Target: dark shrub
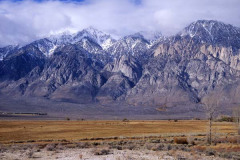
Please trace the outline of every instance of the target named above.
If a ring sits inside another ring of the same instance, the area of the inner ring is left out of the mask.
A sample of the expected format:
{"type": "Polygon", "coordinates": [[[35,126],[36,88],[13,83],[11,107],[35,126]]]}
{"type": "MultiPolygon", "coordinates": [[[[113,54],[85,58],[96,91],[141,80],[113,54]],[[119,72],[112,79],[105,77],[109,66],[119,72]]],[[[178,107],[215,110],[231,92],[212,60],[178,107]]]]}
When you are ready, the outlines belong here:
{"type": "Polygon", "coordinates": [[[56,144],[49,144],[44,148],[48,151],[52,151],[56,150],[56,144]]]}
{"type": "Polygon", "coordinates": [[[170,146],[169,144],[167,147],[167,150],[171,150],[172,148],[171,144],[170,146]]]}
{"type": "Polygon", "coordinates": [[[89,148],[91,145],[87,142],[80,142],[78,143],[77,143],[76,147],[81,148],[89,148]]]}
{"type": "Polygon", "coordinates": [[[158,145],[156,148],[156,150],[159,151],[165,150],[164,149],[165,146],[162,144],[158,145]]]}
{"type": "Polygon", "coordinates": [[[110,150],[106,149],[96,149],[98,150],[94,150],[94,155],[108,155],[110,152],[110,150]]]}
{"type": "Polygon", "coordinates": [[[233,122],[234,120],[234,118],[229,116],[221,116],[221,117],[217,119],[217,121],[222,122],[233,122]]]}
{"type": "Polygon", "coordinates": [[[160,139],[152,139],[154,140],[150,140],[150,143],[160,143],[160,139]]]}
{"type": "Polygon", "coordinates": [[[125,122],[129,122],[130,121],[126,118],[125,118],[121,121],[125,122]]]}
{"type": "Polygon", "coordinates": [[[207,155],[205,156],[214,156],[216,154],[215,151],[214,151],[211,149],[207,149],[205,154],[207,155]]]}

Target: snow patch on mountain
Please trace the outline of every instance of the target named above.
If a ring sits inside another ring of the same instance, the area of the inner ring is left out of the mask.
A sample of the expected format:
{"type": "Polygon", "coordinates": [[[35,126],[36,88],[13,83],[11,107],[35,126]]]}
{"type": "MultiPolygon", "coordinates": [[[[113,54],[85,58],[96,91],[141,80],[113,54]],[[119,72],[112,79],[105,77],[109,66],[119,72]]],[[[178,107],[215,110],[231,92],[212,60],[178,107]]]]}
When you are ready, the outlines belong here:
{"type": "Polygon", "coordinates": [[[0,61],[1,61],[6,57],[12,54],[13,53],[15,53],[13,52],[19,48],[21,47],[18,45],[11,45],[1,48],[0,49],[0,61]]]}
{"type": "Polygon", "coordinates": [[[48,56],[52,56],[54,52],[58,46],[56,45],[54,45],[53,48],[50,49],[48,55],[48,56]]]}
{"type": "Polygon", "coordinates": [[[83,30],[73,34],[67,33],[69,32],[64,32],[63,34],[59,34],[55,36],[52,36],[48,38],[50,40],[56,45],[70,44],[74,44],[80,41],[85,38],[90,39],[101,46],[104,49],[106,49],[110,47],[116,40],[113,38],[108,34],[98,30],[92,27],[88,27],[90,28],[83,29],[83,30]]]}
{"type": "Polygon", "coordinates": [[[188,35],[192,38],[198,36],[196,37],[203,38],[205,42],[206,41],[210,42],[215,40],[216,38],[217,37],[222,36],[223,38],[227,38],[234,37],[234,35],[239,34],[240,34],[240,29],[229,24],[225,24],[221,22],[213,20],[199,20],[192,23],[188,26],[182,31],[180,33],[181,36],[185,36],[188,35]]]}
{"type": "Polygon", "coordinates": [[[105,50],[112,46],[116,41],[116,40],[110,38],[106,40],[101,44],[101,45],[104,50],[105,50]]]}

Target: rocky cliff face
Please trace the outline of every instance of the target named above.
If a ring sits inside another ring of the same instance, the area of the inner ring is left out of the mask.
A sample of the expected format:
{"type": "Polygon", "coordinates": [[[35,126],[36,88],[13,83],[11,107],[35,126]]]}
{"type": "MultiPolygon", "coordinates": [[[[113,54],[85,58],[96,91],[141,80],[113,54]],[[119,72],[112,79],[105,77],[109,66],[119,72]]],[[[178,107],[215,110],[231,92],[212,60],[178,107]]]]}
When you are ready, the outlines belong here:
{"type": "Polygon", "coordinates": [[[164,103],[175,103],[179,104],[180,102],[187,103],[192,102],[196,103],[204,96],[216,88],[224,88],[229,84],[239,83],[239,70],[238,66],[239,60],[239,29],[229,25],[225,25],[222,23],[214,21],[197,21],[188,26],[178,35],[171,37],[152,48],[153,57],[149,59],[148,64],[144,66],[143,74],[139,82],[132,90],[128,92],[127,97],[128,101],[140,102],[149,105],[149,103],[155,105],[160,105],[164,103]],[[140,98],[137,97],[141,94],[140,98]]]}
{"type": "MultiPolygon", "coordinates": [[[[42,39],[20,48],[13,50],[10,49],[11,53],[0,60],[0,89],[1,94],[29,97],[44,97],[51,100],[64,101],[78,103],[99,103],[103,104],[117,102],[121,102],[125,104],[141,106],[155,106],[160,110],[176,109],[180,107],[184,110],[194,110],[194,107],[190,108],[186,108],[186,106],[197,106],[202,97],[215,90],[220,88],[225,95],[232,96],[240,91],[240,29],[236,27],[222,23],[223,22],[199,20],[191,24],[174,36],[165,38],[155,35],[153,39],[145,38],[142,32],[115,40],[108,35],[94,29],[84,30],[74,35],[64,35],[42,39]]],[[[1,55],[6,55],[6,51],[1,49],[1,55]]]]}

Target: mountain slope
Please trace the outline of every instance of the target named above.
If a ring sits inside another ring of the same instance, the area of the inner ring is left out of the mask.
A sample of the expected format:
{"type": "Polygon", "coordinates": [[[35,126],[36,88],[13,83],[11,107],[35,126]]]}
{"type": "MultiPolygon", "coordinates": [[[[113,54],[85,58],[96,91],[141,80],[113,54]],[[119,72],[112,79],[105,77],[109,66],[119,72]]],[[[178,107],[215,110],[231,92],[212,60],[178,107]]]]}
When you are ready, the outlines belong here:
{"type": "Polygon", "coordinates": [[[11,45],[1,48],[0,49],[0,61],[7,57],[8,56],[14,53],[15,51],[16,53],[16,50],[20,47],[17,45],[11,45]]]}
{"type": "Polygon", "coordinates": [[[182,36],[187,36],[187,35],[195,39],[201,40],[202,43],[208,43],[222,45],[226,47],[232,46],[233,47],[240,48],[240,28],[235,27],[229,24],[224,24],[224,23],[212,20],[199,20],[195,22],[194,22],[188,26],[181,32],[179,34],[182,36]]]}
{"type": "MultiPolygon", "coordinates": [[[[43,98],[52,101],[56,101],[81,104],[97,104],[101,105],[118,104],[124,106],[135,106],[156,108],[166,114],[174,114],[183,115],[201,112],[201,104],[199,103],[203,97],[216,90],[221,90],[226,99],[236,96],[236,93],[240,93],[240,30],[236,27],[216,21],[199,20],[191,24],[185,28],[179,33],[170,37],[163,37],[159,34],[148,35],[148,37],[142,32],[127,36],[117,40],[112,39],[110,35],[105,34],[92,28],[86,29],[73,35],[64,34],[59,36],[47,38],[36,41],[14,51],[0,62],[0,95],[5,95],[32,98],[43,98]]],[[[223,112],[227,112],[228,108],[224,108],[223,112]]]]}
{"type": "Polygon", "coordinates": [[[124,55],[129,56],[133,56],[137,58],[140,62],[143,61],[146,56],[146,54],[145,54],[150,47],[151,47],[151,43],[147,40],[141,34],[137,33],[137,34],[126,36],[122,38],[116,42],[110,47],[107,50],[107,52],[114,56],[115,58],[119,58],[124,55]]]}
{"type": "Polygon", "coordinates": [[[182,31],[180,35],[179,34],[159,43],[158,45],[153,48],[153,57],[149,60],[148,64],[144,66],[143,74],[137,85],[133,89],[128,92],[127,97],[128,101],[131,102],[143,105],[157,105],[161,106],[166,103],[170,106],[183,103],[186,107],[190,103],[198,103],[201,98],[217,88],[223,88],[229,84],[235,84],[240,80],[239,65],[240,47],[234,43],[240,38],[238,34],[238,28],[215,21],[199,21],[191,24],[182,31]],[[229,35],[223,38],[228,38],[227,44],[222,41],[217,38],[223,35],[229,35]],[[206,32],[206,28],[211,28],[211,32],[206,32]],[[228,36],[234,36],[231,40],[228,36]]]}

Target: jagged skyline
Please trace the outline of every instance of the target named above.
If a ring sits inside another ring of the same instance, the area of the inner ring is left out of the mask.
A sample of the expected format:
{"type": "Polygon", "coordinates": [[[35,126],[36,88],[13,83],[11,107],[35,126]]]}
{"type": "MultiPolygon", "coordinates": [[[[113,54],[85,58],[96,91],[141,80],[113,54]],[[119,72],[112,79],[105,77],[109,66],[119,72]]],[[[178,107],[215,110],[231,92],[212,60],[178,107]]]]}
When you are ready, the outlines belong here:
{"type": "MultiPolygon", "coordinates": [[[[73,36],[59,36],[48,39],[49,38],[40,39],[20,48],[10,47],[1,48],[2,58],[0,56],[0,98],[4,99],[0,104],[8,109],[13,105],[14,101],[24,99],[30,102],[35,99],[44,101],[40,105],[53,106],[47,104],[54,102],[72,103],[98,105],[99,104],[110,105],[115,104],[118,106],[128,107],[127,111],[132,108],[136,108],[135,115],[140,113],[138,109],[145,106],[155,108],[148,114],[154,114],[156,107],[167,103],[168,108],[167,113],[176,116],[186,117],[187,116],[195,117],[202,113],[199,107],[201,107],[200,100],[204,97],[213,92],[219,93],[220,89],[224,97],[224,101],[222,111],[227,114],[232,105],[225,105],[224,103],[239,103],[238,95],[240,88],[240,49],[240,29],[231,25],[215,21],[200,20],[187,26],[179,33],[174,36],[161,38],[154,42],[149,41],[139,34],[127,36],[116,41],[112,41],[110,37],[94,30],[85,30],[73,36]],[[129,107],[133,105],[138,107],[129,107]],[[104,44],[108,44],[107,48],[104,44]],[[11,99],[13,96],[15,100],[11,99]]],[[[38,109],[38,104],[27,105],[24,102],[21,111],[25,110],[29,105],[34,113],[33,105],[38,109]]],[[[47,106],[45,112],[49,113],[51,109],[50,110],[47,106]]],[[[70,110],[71,113],[76,110],[70,110]]],[[[73,105],[69,104],[68,108],[73,105]]]]}

